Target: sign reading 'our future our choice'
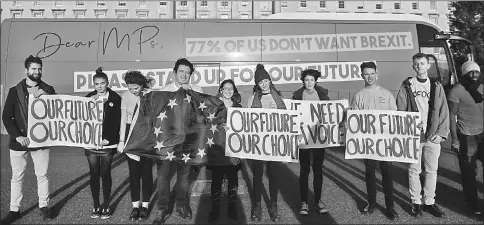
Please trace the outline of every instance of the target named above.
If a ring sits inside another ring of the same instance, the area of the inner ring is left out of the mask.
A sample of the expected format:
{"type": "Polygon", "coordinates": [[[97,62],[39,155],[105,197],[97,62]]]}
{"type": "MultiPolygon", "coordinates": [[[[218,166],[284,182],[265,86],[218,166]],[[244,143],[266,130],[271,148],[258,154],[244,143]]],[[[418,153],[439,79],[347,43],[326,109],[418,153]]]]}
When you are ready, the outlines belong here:
{"type": "Polygon", "coordinates": [[[372,159],[380,161],[392,161],[408,163],[417,163],[421,156],[420,139],[420,129],[417,127],[420,122],[420,113],[416,112],[410,112],[383,110],[349,110],[347,118],[346,148],[345,159],[372,159]]]}
{"type": "Polygon", "coordinates": [[[95,148],[100,145],[102,136],[103,105],[103,101],[85,97],[72,96],[66,95],[43,95],[34,99],[33,95],[29,96],[28,114],[28,137],[30,141],[29,147],[62,146],[68,146],[88,148],[95,148]]]}
{"type": "Polygon", "coordinates": [[[229,107],[227,115],[227,124],[225,154],[227,156],[268,161],[293,162],[298,162],[298,141],[300,118],[298,112],[290,110],[271,109],[261,108],[233,108],[229,107]]]}

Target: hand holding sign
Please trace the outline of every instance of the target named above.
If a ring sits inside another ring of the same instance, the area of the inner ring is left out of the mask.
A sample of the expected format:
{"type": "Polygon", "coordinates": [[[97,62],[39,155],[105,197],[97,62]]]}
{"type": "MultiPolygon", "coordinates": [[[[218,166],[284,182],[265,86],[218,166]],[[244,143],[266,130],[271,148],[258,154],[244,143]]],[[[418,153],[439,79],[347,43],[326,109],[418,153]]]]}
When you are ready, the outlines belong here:
{"type": "Polygon", "coordinates": [[[22,147],[25,147],[29,145],[30,143],[30,141],[28,137],[26,137],[20,136],[16,138],[16,141],[21,144],[22,147]]]}

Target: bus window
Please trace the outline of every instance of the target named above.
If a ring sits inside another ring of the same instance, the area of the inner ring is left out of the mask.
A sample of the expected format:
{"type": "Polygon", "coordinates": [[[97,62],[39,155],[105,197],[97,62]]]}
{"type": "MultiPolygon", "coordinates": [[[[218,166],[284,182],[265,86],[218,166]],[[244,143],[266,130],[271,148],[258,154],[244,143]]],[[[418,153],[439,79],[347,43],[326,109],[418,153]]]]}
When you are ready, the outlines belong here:
{"type": "Polygon", "coordinates": [[[461,67],[464,62],[470,61],[474,61],[474,59],[472,51],[471,46],[463,41],[455,40],[449,40],[450,47],[456,71],[457,77],[460,77],[462,70],[461,72],[461,67]]]}
{"type": "MultiPolygon", "coordinates": [[[[429,77],[437,79],[441,82],[443,86],[448,86],[451,82],[451,71],[448,63],[448,59],[445,53],[444,47],[421,47],[420,50],[423,53],[429,56],[429,62],[431,66],[428,73],[429,77]]],[[[446,42],[441,42],[444,43],[446,42]]]]}

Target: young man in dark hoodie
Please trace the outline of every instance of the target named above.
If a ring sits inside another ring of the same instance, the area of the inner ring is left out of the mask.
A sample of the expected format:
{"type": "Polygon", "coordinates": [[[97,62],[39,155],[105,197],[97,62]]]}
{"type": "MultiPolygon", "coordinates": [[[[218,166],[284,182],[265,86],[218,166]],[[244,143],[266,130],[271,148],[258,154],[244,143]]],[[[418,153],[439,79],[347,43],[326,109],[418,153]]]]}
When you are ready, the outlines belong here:
{"type": "Polygon", "coordinates": [[[52,219],[51,211],[48,207],[49,199],[49,181],[47,175],[49,160],[49,148],[28,148],[30,141],[27,137],[28,120],[28,110],[29,94],[32,94],[36,98],[44,94],[55,94],[54,88],[41,80],[42,74],[42,62],[40,58],[30,55],[24,62],[26,77],[15,86],[9,89],[2,116],[2,120],[7,131],[10,137],[9,145],[10,151],[10,162],[12,171],[11,186],[11,190],[10,211],[3,222],[7,224],[12,222],[20,218],[20,205],[22,198],[22,185],[25,171],[27,167],[27,158],[29,154],[31,155],[37,180],[39,202],[39,206],[43,219],[52,219]]]}
{"type": "Polygon", "coordinates": [[[458,155],[463,189],[468,207],[474,215],[483,215],[479,208],[477,191],[476,172],[477,167],[476,163],[478,159],[484,164],[484,103],[483,99],[484,87],[483,81],[478,64],[472,61],[468,61],[462,65],[462,75],[459,80],[459,84],[455,85],[450,91],[448,97],[448,101],[450,113],[450,129],[452,140],[452,148],[458,150],[458,155]]]}
{"type": "Polygon", "coordinates": [[[413,68],[416,73],[416,77],[410,77],[404,80],[398,92],[396,102],[398,111],[420,112],[422,121],[420,142],[421,156],[417,163],[413,163],[409,165],[409,191],[411,195],[412,203],[411,215],[417,217],[422,215],[422,210],[426,211],[436,217],[442,217],[444,214],[435,203],[435,193],[437,181],[437,175],[438,163],[441,150],[440,143],[444,141],[447,137],[449,132],[449,113],[445,93],[442,85],[438,81],[428,77],[428,70],[430,66],[428,57],[422,53],[417,53],[412,57],[413,61],[413,68]],[[420,175],[422,171],[422,163],[425,168],[424,198],[423,207],[421,207],[422,201],[420,175]]]}

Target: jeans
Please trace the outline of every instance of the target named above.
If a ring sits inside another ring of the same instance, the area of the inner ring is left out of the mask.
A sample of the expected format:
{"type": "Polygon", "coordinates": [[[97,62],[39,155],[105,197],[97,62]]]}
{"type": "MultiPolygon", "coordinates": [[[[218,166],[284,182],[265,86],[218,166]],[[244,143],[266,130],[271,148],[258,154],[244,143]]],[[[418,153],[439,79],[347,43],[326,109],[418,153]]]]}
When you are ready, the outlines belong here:
{"type": "Polygon", "coordinates": [[[458,137],[460,145],[458,157],[460,166],[463,191],[465,195],[466,201],[469,207],[474,210],[478,208],[477,182],[476,181],[477,172],[476,171],[477,167],[476,163],[478,159],[484,164],[484,132],[478,135],[466,135],[458,133],[458,137]]]}
{"type": "Polygon", "coordinates": [[[421,149],[422,153],[420,158],[417,163],[411,163],[409,166],[409,190],[413,204],[422,204],[421,198],[422,200],[421,191],[422,189],[419,175],[423,171],[421,166],[423,162],[425,170],[424,197],[424,204],[429,205],[433,205],[435,202],[435,194],[437,179],[437,174],[439,157],[441,152],[441,148],[440,144],[436,144],[429,141],[426,142],[421,144],[421,149]]]}
{"type": "Polygon", "coordinates": [[[237,195],[238,187],[238,168],[235,164],[230,166],[212,166],[212,174],[211,191],[212,205],[220,205],[220,199],[222,192],[222,185],[225,174],[227,177],[228,185],[227,189],[228,193],[228,205],[235,204],[237,195]]]}
{"type": "Polygon", "coordinates": [[[176,201],[175,203],[176,207],[185,207],[187,203],[187,199],[189,183],[189,177],[191,165],[183,163],[169,161],[164,159],[162,162],[158,164],[158,176],[157,180],[158,196],[157,204],[158,210],[167,210],[168,208],[170,192],[170,183],[172,171],[177,171],[177,180],[175,185],[176,195],[176,201]]]}
{"type": "Polygon", "coordinates": [[[278,182],[277,178],[278,174],[277,168],[280,162],[268,161],[256,160],[252,160],[253,182],[253,195],[255,203],[259,203],[261,202],[263,183],[264,164],[267,168],[267,173],[269,181],[269,193],[271,202],[277,202],[278,190],[278,182]]]}
{"type": "Polygon", "coordinates": [[[35,174],[37,178],[37,183],[39,203],[39,208],[47,207],[49,202],[49,181],[47,175],[49,163],[49,149],[41,149],[34,151],[18,151],[10,150],[10,162],[12,170],[11,186],[11,190],[10,211],[19,211],[21,201],[23,196],[22,191],[22,186],[25,172],[27,164],[27,159],[29,153],[32,158],[34,164],[34,168],[35,174]]]}
{"type": "Polygon", "coordinates": [[[325,154],[325,148],[320,149],[299,149],[300,173],[299,183],[301,200],[303,202],[308,202],[308,179],[310,171],[311,165],[311,152],[313,157],[312,164],[314,178],[313,183],[315,202],[316,205],[321,199],[323,179],[322,171],[323,167],[323,162],[325,154]]]}
{"type": "Polygon", "coordinates": [[[371,160],[372,159],[365,159],[364,162],[366,170],[365,175],[365,179],[367,190],[367,199],[369,204],[376,204],[376,178],[375,173],[378,161],[380,164],[380,168],[382,176],[383,191],[385,196],[385,203],[387,208],[394,208],[393,193],[393,183],[391,175],[391,162],[371,160]]]}

